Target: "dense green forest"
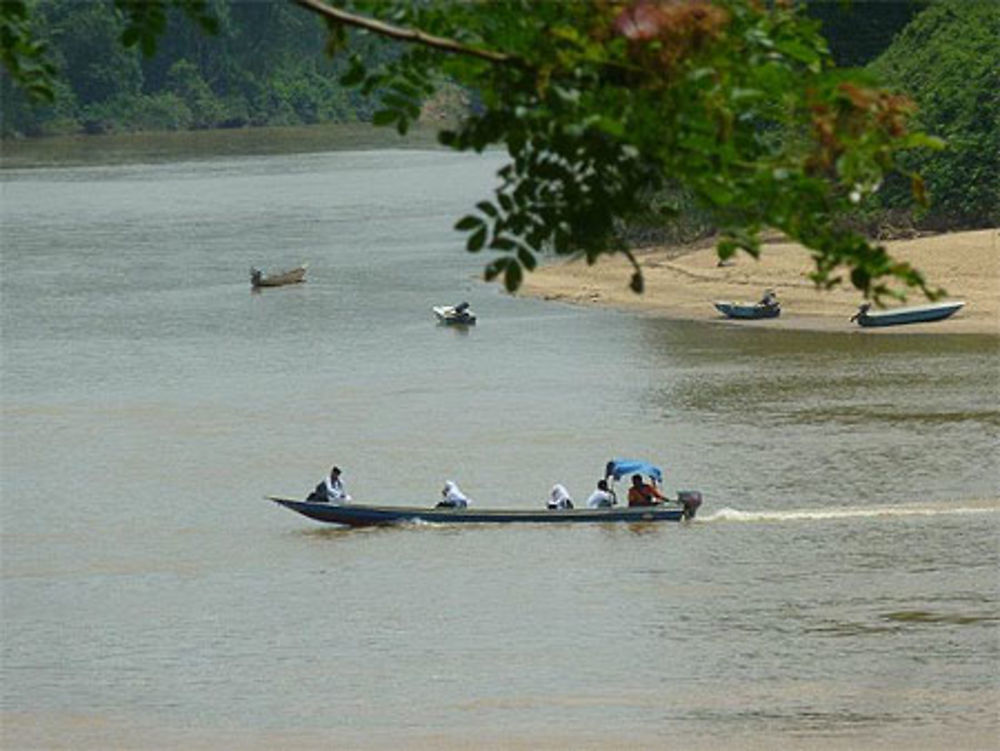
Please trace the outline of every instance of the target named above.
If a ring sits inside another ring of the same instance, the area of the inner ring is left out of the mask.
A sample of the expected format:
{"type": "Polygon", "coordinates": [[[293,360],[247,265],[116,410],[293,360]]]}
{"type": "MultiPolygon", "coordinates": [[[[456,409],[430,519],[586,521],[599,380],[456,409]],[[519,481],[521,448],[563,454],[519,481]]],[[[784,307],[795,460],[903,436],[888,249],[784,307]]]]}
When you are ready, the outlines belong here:
{"type": "Polygon", "coordinates": [[[914,19],[896,38],[893,44],[868,67],[882,83],[911,97],[917,104],[915,118],[917,126],[945,140],[946,147],[939,152],[923,150],[906,155],[905,166],[923,176],[931,202],[929,209],[912,207],[910,186],[899,180],[890,181],[878,195],[880,209],[892,208],[903,215],[903,220],[924,228],[937,230],[1000,226],[1000,42],[1000,4],[994,0],[959,0],[934,4],[914,19]]]}
{"type": "MultiPolygon", "coordinates": [[[[151,57],[120,43],[126,22],[112,0],[37,0],[29,3],[32,29],[58,71],[52,103],[32,102],[4,70],[0,127],[3,137],[289,125],[370,120],[378,102],[338,83],[347,63],[326,53],[327,29],[321,20],[284,0],[235,1],[208,0],[207,8],[218,20],[218,32],[211,36],[174,9],[151,57]]],[[[1000,29],[1000,2],[987,0],[807,0],[806,12],[820,22],[834,59],[841,66],[867,66],[877,81],[912,97],[918,105],[917,123],[930,134],[943,137],[949,145],[943,151],[915,153],[906,165],[923,173],[932,203],[930,210],[913,206],[910,180],[899,175],[867,203],[869,225],[895,224],[941,228],[1000,225],[1000,29]]],[[[353,37],[352,49],[359,49],[369,69],[397,54],[391,44],[381,44],[368,37],[353,37]]],[[[459,113],[470,97],[453,89],[434,103],[438,114],[459,113]]]]}
{"type": "MultiPolygon", "coordinates": [[[[145,130],[174,130],[319,123],[369,119],[372,103],[338,86],[342,63],[325,56],[326,29],[320,20],[286,2],[211,2],[211,9],[219,21],[218,34],[208,35],[177,11],[172,11],[154,55],[146,58],[137,46],[125,47],[119,42],[126,24],[110,0],[39,0],[30,10],[34,32],[47,47],[58,74],[53,104],[34,104],[3,75],[3,135],[41,135],[78,132],[100,133],[145,130]]],[[[383,48],[373,45],[366,52],[377,59],[383,48]]]]}

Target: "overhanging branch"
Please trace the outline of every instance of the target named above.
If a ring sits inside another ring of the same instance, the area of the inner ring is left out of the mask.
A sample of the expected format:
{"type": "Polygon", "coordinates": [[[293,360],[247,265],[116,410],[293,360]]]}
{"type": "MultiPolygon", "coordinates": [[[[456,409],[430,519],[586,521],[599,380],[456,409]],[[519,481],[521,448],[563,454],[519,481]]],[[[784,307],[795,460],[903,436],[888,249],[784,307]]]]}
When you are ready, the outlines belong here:
{"type": "Polygon", "coordinates": [[[298,5],[325,18],[345,25],[364,29],[379,35],[406,42],[423,45],[449,53],[478,58],[494,64],[522,66],[526,64],[523,59],[514,55],[469,46],[448,38],[431,35],[417,29],[412,29],[391,25],[378,20],[354,14],[327,4],[319,0],[292,0],[298,5]]]}

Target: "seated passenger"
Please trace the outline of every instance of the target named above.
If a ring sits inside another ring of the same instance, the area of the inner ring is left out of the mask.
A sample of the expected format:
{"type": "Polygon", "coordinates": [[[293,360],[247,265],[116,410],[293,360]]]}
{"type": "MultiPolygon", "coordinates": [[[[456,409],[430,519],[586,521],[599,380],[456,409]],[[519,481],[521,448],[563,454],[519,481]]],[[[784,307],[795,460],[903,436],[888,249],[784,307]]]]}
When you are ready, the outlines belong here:
{"type": "Polygon", "coordinates": [[[771,289],[767,290],[758,304],[765,307],[775,307],[778,303],[775,292],[771,289]]]}
{"type": "Polygon", "coordinates": [[[606,480],[603,479],[598,481],[596,490],[588,497],[587,504],[587,508],[600,508],[611,507],[615,505],[616,500],[612,492],[609,491],[606,480]]]}
{"type": "Polygon", "coordinates": [[[659,491],[654,484],[644,483],[640,474],[634,474],[632,477],[632,485],[629,489],[628,498],[628,504],[630,507],[637,506],[650,506],[657,505],[666,499],[659,491]]]}
{"type": "Polygon", "coordinates": [[[560,484],[555,484],[550,491],[550,498],[547,504],[547,508],[551,510],[560,509],[573,509],[574,505],[568,492],[564,486],[560,484]]]}
{"type": "Polygon", "coordinates": [[[349,503],[352,499],[346,492],[343,483],[340,478],[341,470],[335,465],[331,470],[330,475],[323,480],[314,490],[306,500],[313,502],[327,502],[333,504],[340,504],[349,503]]]}
{"type": "Polygon", "coordinates": [[[456,483],[450,480],[445,483],[442,493],[443,500],[436,504],[436,508],[465,508],[469,505],[470,501],[458,487],[456,483]]]}

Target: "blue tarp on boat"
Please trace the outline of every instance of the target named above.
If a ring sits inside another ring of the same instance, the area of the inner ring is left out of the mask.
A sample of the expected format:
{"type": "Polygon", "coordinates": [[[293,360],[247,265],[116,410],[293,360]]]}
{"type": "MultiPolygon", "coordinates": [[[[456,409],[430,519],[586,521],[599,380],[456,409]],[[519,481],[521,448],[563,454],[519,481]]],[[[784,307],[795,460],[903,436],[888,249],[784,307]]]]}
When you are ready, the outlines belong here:
{"type": "Polygon", "coordinates": [[[640,474],[654,478],[657,483],[662,483],[662,473],[660,468],[644,461],[627,459],[615,459],[608,462],[605,472],[605,477],[611,477],[615,480],[620,480],[623,476],[635,474],[640,474]]]}

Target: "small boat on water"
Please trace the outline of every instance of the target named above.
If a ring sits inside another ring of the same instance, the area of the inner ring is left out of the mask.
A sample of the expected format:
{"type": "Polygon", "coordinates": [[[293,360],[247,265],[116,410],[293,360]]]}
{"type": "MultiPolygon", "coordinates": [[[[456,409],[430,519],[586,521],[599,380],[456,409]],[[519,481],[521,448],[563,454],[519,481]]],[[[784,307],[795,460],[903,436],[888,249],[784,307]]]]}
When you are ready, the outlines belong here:
{"type": "Polygon", "coordinates": [[[468,302],[462,302],[454,306],[436,306],[432,308],[440,323],[448,325],[474,325],[476,322],[476,315],[471,309],[468,302]]]}
{"type": "MultiPolygon", "coordinates": [[[[355,527],[411,523],[456,524],[518,523],[627,522],[639,523],[667,521],[679,522],[694,517],[703,500],[699,491],[679,491],[677,500],[653,506],[616,506],[597,508],[550,509],[544,508],[522,509],[497,509],[466,507],[462,508],[348,504],[335,504],[270,496],[268,500],[317,521],[355,527]]],[[[659,469],[647,463],[628,460],[612,460],[606,467],[606,479],[615,480],[627,474],[641,473],[658,480],[662,477],[659,469]]]]}
{"type": "Polygon", "coordinates": [[[862,304],[857,312],[849,319],[863,327],[879,327],[935,321],[948,318],[965,305],[963,301],[930,304],[872,312],[870,303],[862,304]]]}
{"type": "Polygon", "coordinates": [[[252,267],[251,270],[251,285],[253,288],[276,287],[304,282],[307,266],[304,264],[297,267],[273,274],[265,274],[262,270],[252,267]]]}
{"type": "Polygon", "coordinates": [[[733,319],[763,319],[779,317],[781,311],[781,307],[773,291],[767,290],[760,301],[755,303],[724,301],[717,301],[713,303],[716,309],[726,317],[733,319]]]}

